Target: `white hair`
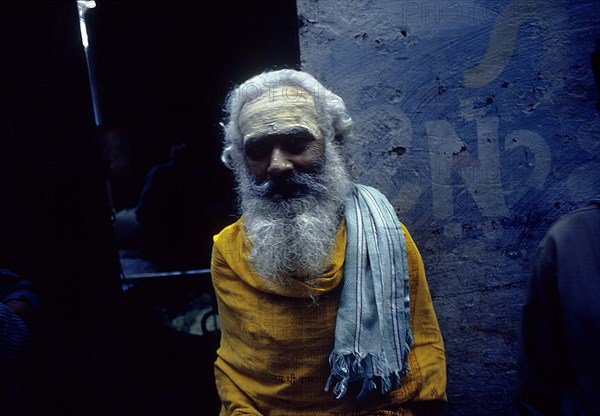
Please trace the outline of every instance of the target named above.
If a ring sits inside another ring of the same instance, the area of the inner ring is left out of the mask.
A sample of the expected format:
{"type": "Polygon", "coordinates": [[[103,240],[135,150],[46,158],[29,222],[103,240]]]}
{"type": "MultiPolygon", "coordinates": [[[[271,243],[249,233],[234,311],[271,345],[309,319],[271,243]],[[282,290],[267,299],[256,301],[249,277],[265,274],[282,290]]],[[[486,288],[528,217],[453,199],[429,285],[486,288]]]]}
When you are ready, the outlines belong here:
{"type": "MultiPolygon", "coordinates": [[[[238,123],[239,114],[245,103],[267,94],[272,94],[275,87],[298,87],[308,92],[313,96],[317,110],[317,122],[326,144],[334,144],[340,151],[344,160],[350,163],[351,159],[351,153],[350,146],[353,140],[353,134],[352,130],[353,122],[347,111],[344,101],[338,96],[326,88],[308,73],[289,69],[285,69],[265,72],[251,78],[231,91],[227,97],[225,105],[225,117],[221,124],[224,130],[224,146],[221,159],[226,166],[233,170],[239,170],[244,164],[242,145],[242,137],[238,123]]],[[[291,95],[288,99],[295,99],[291,95]]]]}

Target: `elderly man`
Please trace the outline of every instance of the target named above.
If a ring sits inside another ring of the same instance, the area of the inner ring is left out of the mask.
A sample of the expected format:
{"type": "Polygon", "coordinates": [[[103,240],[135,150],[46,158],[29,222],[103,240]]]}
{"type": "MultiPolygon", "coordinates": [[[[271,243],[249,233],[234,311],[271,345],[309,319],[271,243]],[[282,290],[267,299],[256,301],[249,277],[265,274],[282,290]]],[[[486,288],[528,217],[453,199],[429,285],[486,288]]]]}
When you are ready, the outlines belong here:
{"type": "Polygon", "coordinates": [[[446,401],[446,379],[444,346],[428,290],[422,259],[406,228],[398,222],[393,208],[379,191],[351,182],[349,148],[353,139],[352,121],[342,100],[305,73],[289,69],[260,74],[236,88],[228,97],[224,124],[225,144],[222,160],[235,172],[243,217],[214,237],[212,276],[218,302],[222,333],[215,369],[217,387],[222,403],[221,415],[387,415],[440,414],[446,401]]]}

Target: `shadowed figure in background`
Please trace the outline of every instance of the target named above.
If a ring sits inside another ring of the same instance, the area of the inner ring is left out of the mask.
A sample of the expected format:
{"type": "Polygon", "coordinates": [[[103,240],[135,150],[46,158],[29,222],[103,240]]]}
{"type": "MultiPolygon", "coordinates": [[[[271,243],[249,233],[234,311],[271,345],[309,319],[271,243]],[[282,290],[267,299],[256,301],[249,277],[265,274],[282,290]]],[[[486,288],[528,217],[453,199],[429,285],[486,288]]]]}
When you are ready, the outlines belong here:
{"type": "MultiPolygon", "coordinates": [[[[515,404],[522,415],[546,415],[585,416],[600,415],[600,289],[600,193],[589,205],[571,212],[552,225],[539,246],[534,261],[527,299],[523,311],[519,366],[521,385],[515,404]]],[[[600,97],[600,49],[598,45],[592,56],[592,63],[598,94],[600,97]]],[[[596,105],[600,112],[600,99],[596,105]]]]}
{"type": "Polygon", "coordinates": [[[8,416],[24,413],[26,393],[23,389],[24,380],[20,378],[23,373],[24,360],[30,347],[30,337],[29,324],[35,313],[39,308],[38,296],[32,290],[31,283],[21,278],[10,270],[0,268],[0,414],[8,416]]]}
{"type": "Polygon", "coordinates": [[[211,268],[221,323],[222,337],[215,368],[217,387],[222,403],[221,415],[384,415],[441,414],[446,401],[446,371],[444,346],[430,296],[422,259],[407,229],[398,220],[394,208],[378,190],[351,181],[351,147],[354,138],[351,119],[342,100],[305,72],[285,70],[263,73],[247,81],[230,93],[226,105],[224,163],[235,172],[243,217],[215,236],[211,268]]]}
{"type": "Polygon", "coordinates": [[[203,162],[201,151],[196,143],[189,141],[182,141],[171,146],[171,157],[168,162],[153,167],[147,176],[136,210],[136,217],[141,227],[142,256],[150,260],[162,271],[208,268],[210,263],[211,237],[228,221],[227,214],[231,212],[231,199],[222,191],[222,187],[217,187],[214,180],[218,167],[208,162],[203,162]]]}

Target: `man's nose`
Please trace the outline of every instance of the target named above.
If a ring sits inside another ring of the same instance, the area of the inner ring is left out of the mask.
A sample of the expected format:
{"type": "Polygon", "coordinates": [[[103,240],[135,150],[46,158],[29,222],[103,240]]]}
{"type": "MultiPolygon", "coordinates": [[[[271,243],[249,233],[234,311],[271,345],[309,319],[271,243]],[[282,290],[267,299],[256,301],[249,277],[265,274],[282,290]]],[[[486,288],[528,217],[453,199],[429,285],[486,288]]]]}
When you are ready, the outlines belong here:
{"type": "Polygon", "coordinates": [[[280,176],[291,172],[294,168],[293,163],[289,159],[284,151],[277,147],[275,147],[272,152],[270,158],[269,165],[267,171],[270,176],[280,176]]]}

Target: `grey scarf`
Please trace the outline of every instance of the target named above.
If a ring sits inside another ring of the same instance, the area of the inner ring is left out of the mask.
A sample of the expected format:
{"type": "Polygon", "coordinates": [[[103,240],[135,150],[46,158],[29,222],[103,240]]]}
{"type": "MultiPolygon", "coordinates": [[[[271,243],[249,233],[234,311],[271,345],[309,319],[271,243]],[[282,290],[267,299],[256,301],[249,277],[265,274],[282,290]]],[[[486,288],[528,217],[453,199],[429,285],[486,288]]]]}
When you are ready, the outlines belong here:
{"type": "Polygon", "coordinates": [[[409,282],[405,238],[393,208],[384,195],[373,188],[357,184],[345,206],[345,215],[347,238],[344,272],[344,280],[336,323],[334,348],[329,358],[331,372],[325,390],[329,391],[334,382],[333,392],[338,399],[346,394],[349,384],[358,383],[362,385],[357,398],[362,398],[369,392],[379,387],[382,395],[401,385],[401,377],[408,372],[408,354],[413,341],[410,327],[409,282]]]}

